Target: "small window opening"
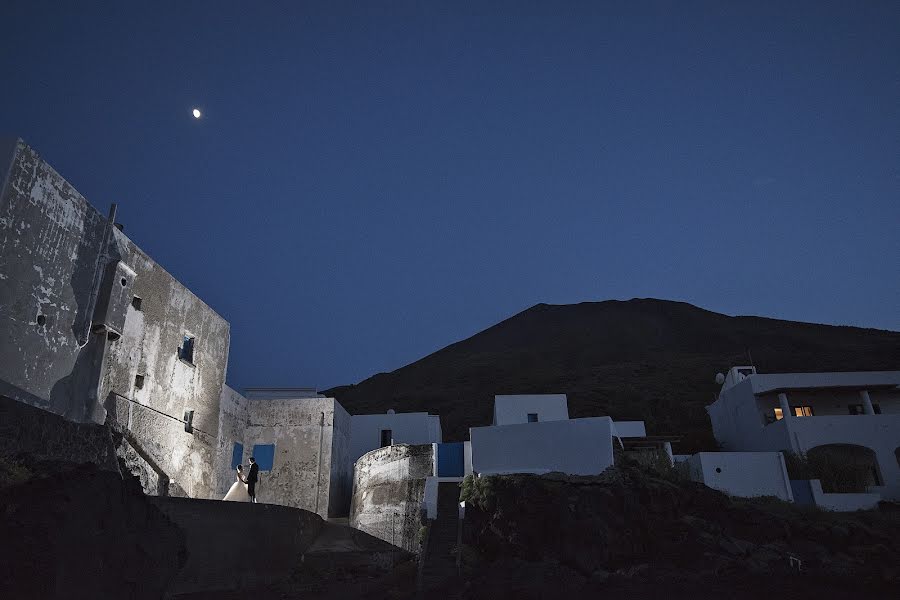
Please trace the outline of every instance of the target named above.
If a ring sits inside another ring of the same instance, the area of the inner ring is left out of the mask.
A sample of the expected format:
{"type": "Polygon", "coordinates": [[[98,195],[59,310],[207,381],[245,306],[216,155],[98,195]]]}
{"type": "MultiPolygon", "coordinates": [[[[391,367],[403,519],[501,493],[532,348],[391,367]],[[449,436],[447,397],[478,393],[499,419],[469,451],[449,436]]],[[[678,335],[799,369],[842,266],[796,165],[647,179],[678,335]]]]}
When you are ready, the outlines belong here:
{"type": "Polygon", "coordinates": [[[127,284],[127,279],[124,277],[122,277],[120,281],[122,287],[125,287],[127,284]]]}
{"type": "Polygon", "coordinates": [[[194,362],[194,352],[195,338],[186,334],[183,339],[183,343],[179,351],[179,358],[184,361],[193,364],[194,362]]]}
{"type": "Polygon", "coordinates": [[[134,296],[132,300],[132,306],[135,310],[140,311],[142,310],[142,298],[138,296],[134,296]]]}
{"type": "Polygon", "coordinates": [[[775,408],[774,411],[775,420],[781,420],[783,417],[783,410],[780,408],[775,408]]]}
{"type": "Polygon", "coordinates": [[[135,388],[138,389],[142,389],[144,385],[145,378],[145,374],[137,374],[135,377],[135,388]]]}
{"type": "Polygon", "coordinates": [[[527,421],[530,423],[534,423],[538,422],[538,414],[536,413],[528,413],[527,417],[527,421]]]}
{"type": "Polygon", "coordinates": [[[38,325],[40,326],[44,326],[46,322],[46,318],[44,314],[39,314],[36,319],[38,325]]]}
{"type": "Polygon", "coordinates": [[[723,470],[719,467],[716,467],[715,472],[717,473],[721,473],[722,471],[723,470]]]}
{"type": "Polygon", "coordinates": [[[809,417],[814,415],[812,407],[808,406],[795,406],[793,408],[794,416],[801,417],[809,417]]]}
{"type": "Polygon", "coordinates": [[[388,429],[382,429],[381,432],[381,447],[391,446],[393,438],[392,437],[392,430],[388,429]]]}

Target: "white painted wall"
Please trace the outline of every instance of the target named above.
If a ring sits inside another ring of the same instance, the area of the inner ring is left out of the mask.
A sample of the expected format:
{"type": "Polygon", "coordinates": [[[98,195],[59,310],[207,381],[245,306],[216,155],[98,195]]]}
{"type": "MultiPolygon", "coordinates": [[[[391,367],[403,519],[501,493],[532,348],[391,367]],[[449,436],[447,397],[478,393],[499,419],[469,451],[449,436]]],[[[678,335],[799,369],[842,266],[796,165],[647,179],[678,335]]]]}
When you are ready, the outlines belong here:
{"type": "Polygon", "coordinates": [[[614,434],[618,437],[645,437],[646,435],[645,421],[614,421],[614,434]]]}
{"type": "Polygon", "coordinates": [[[541,394],[537,395],[496,395],[494,403],[494,418],[493,425],[506,425],[528,423],[527,414],[532,413],[537,413],[539,422],[563,420],[569,420],[567,404],[567,398],[565,394],[541,394]]]}
{"type": "Polygon", "coordinates": [[[613,464],[612,421],[608,416],[571,420],[559,420],[498,426],[470,428],[472,462],[474,471],[481,474],[523,473],[540,474],[557,471],[578,475],[598,474],[613,464]]]}
{"type": "Polygon", "coordinates": [[[849,391],[840,389],[822,388],[811,391],[785,391],[789,405],[813,404],[812,398],[822,404],[829,398],[839,409],[837,414],[822,414],[822,409],[813,417],[788,417],[766,425],[759,411],[772,407],[771,391],[763,391],[759,397],[753,393],[755,389],[769,390],[775,385],[804,382],[834,385],[843,382],[879,382],[890,381],[895,372],[876,372],[872,373],[787,374],[783,376],[754,375],[723,391],[717,401],[707,408],[716,438],[725,450],[757,452],[783,450],[804,453],[818,446],[829,444],[852,444],[869,448],[875,452],[883,485],[882,498],[893,500],[900,499],[900,471],[895,452],[900,445],[900,414],[893,413],[893,402],[897,392],[889,390],[872,391],[869,395],[879,400],[883,413],[878,415],[851,415],[846,412],[847,402],[860,403],[858,390],[849,391]],[[766,378],[760,383],[756,378],[766,378]]]}
{"type": "Polygon", "coordinates": [[[793,495],[781,452],[702,452],[694,455],[689,459],[692,479],[733,496],[742,497],[774,496],[786,501],[793,502],[793,495]]]}
{"type": "Polygon", "coordinates": [[[817,446],[842,443],[853,444],[869,448],[875,452],[877,463],[884,484],[880,488],[883,499],[900,500],[900,469],[895,452],[900,445],[900,414],[882,414],[880,415],[857,415],[809,417],[796,417],[784,419],[794,451],[805,453],[817,446]]]}
{"type": "Polygon", "coordinates": [[[464,441],[464,474],[467,475],[473,474],[472,450],[471,441],[464,441]]]}
{"type": "Polygon", "coordinates": [[[441,443],[442,437],[439,416],[421,412],[407,413],[356,415],[351,415],[350,456],[350,465],[354,464],[362,455],[381,446],[381,431],[387,429],[391,430],[394,443],[415,445],[431,443],[441,443]]]}

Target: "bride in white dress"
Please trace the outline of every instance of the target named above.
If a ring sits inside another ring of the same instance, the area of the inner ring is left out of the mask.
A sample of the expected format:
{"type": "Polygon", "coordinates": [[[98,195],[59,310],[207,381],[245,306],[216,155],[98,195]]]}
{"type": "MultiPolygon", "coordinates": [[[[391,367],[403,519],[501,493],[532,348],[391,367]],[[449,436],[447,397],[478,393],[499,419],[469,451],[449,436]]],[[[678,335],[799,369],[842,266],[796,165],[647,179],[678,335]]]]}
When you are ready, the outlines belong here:
{"type": "Polygon", "coordinates": [[[243,475],[243,470],[241,465],[238,465],[236,469],[236,480],[231,487],[223,499],[225,501],[247,502],[251,501],[248,491],[247,483],[243,475]]]}

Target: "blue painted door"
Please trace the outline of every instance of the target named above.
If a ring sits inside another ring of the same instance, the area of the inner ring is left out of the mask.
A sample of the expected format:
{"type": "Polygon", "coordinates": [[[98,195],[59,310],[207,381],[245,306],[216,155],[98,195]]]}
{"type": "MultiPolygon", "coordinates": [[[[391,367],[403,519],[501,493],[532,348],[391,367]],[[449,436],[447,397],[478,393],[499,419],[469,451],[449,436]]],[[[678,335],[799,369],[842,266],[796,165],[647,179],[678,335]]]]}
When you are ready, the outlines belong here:
{"type": "Polygon", "coordinates": [[[801,505],[806,505],[810,506],[815,504],[809,480],[790,480],[790,482],[795,503],[801,505]]]}
{"type": "Polygon", "coordinates": [[[437,446],[438,452],[438,476],[443,477],[463,477],[464,473],[464,443],[442,443],[437,446]]]}

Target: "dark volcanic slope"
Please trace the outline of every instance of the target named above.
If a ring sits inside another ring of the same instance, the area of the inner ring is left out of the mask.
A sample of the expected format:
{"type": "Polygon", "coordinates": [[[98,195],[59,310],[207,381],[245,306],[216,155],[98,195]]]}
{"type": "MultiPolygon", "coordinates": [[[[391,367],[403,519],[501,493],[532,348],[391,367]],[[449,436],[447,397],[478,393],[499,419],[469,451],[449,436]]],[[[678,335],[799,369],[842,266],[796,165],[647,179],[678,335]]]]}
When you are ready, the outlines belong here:
{"type": "Polygon", "coordinates": [[[568,393],[571,417],[609,415],[615,418],[638,418],[646,420],[649,434],[682,434],[682,451],[712,448],[712,437],[704,406],[713,399],[718,387],[713,376],[735,364],[748,364],[748,348],[760,372],[883,370],[900,369],[900,332],[801,323],[757,317],[732,317],[707,311],[685,303],[648,299],[565,305],[537,305],[494,326],[391,373],[378,374],[357,384],[327,390],[352,413],[372,413],[394,408],[399,411],[427,411],[440,414],[445,440],[467,440],[467,427],[490,424],[494,394],[523,393],[568,393]]]}

